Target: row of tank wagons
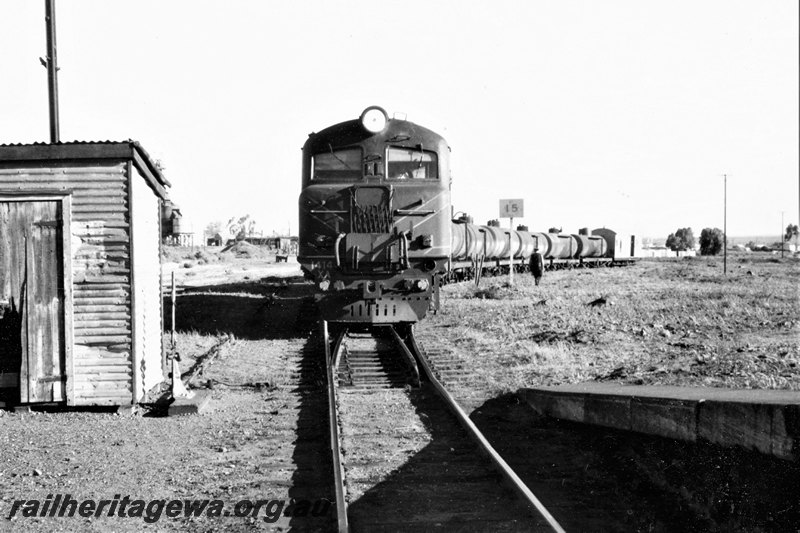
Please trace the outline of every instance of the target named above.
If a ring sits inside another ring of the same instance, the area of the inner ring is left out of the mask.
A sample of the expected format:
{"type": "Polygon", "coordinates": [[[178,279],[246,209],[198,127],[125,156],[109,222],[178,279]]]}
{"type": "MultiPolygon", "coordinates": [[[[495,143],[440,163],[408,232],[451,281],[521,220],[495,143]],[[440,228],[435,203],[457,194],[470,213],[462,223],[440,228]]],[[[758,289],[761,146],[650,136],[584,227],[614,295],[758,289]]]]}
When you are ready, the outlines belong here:
{"type": "Polygon", "coordinates": [[[475,225],[465,219],[454,220],[452,227],[452,259],[466,261],[482,256],[487,260],[508,259],[511,250],[515,259],[526,260],[537,250],[546,259],[613,258],[615,250],[619,249],[615,233],[610,230],[596,230],[590,235],[587,229],[581,229],[578,234],[569,234],[558,232],[530,232],[526,226],[518,226],[517,230],[499,227],[499,221],[491,221],[485,226],[475,225]]]}

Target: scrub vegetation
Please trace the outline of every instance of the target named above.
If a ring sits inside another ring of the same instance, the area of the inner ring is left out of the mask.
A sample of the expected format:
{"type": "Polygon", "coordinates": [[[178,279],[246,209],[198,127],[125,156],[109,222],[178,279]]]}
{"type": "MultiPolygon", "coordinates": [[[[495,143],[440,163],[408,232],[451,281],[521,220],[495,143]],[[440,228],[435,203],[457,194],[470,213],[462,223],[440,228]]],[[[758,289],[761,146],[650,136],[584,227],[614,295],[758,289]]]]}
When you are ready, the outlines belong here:
{"type": "Polygon", "coordinates": [[[742,253],[728,258],[728,275],[723,275],[723,258],[692,257],[672,260],[642,260],[634,266],[623,268],[548,272],[538,288],[529,275],[516,275],[513,287],[508,285],[508,277],[484,278],[479,288],[469,281],[444,287],[442,312],[426,320],[421,327],[452,345],[496,392],[509,392],[525,386],[570,383],[592,380],[626,383],[800,390],[800,260],[742,253]]]}

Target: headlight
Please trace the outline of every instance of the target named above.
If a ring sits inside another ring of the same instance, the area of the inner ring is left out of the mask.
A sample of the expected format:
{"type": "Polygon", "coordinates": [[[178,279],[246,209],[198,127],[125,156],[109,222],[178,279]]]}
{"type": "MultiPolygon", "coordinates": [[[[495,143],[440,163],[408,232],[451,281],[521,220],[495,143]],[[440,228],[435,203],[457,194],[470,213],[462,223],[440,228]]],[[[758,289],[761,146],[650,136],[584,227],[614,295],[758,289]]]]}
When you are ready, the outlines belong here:
{"type": "Polygon", "coordinates": [[[384,130],[388,121],[388,116],[385,110],[377,106],[371,106],[364,110],[361,115],[360,120],[364,128],[371,133],[377,133],[384,130]]]}

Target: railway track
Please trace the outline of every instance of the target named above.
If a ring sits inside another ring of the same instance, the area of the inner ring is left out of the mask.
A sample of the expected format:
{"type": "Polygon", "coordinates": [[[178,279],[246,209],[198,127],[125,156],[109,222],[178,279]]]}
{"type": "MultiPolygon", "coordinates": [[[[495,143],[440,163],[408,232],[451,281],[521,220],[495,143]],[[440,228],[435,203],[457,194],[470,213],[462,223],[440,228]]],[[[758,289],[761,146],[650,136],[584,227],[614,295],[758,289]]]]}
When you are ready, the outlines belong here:
{"type": "Polygon", "coordinates": [[[462,531],[563,531],[549,513],[491,447],[440,382],[429,361],[434,360],[440,374],[451,380],[466,379],[467,373],[447,354],[433,352],[427,355],[414,340],[412,330],[399,331],[389,326],[361,332],[344,329],[329,331],[324,323],[328,386],[329,417],[339,531],[422,530],[445,527],[462,531]]]}

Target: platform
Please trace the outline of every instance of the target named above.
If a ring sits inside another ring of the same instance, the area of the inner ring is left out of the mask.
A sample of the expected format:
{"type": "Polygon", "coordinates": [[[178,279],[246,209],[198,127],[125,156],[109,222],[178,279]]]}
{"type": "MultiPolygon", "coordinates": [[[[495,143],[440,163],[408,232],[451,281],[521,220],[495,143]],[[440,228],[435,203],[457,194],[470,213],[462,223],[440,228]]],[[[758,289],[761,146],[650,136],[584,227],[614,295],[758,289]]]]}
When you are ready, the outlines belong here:
{"type": "Polygon", "coordinates": [[[572,421],[690,441],[703,440],[724,446],[740,446],[784,459],[796,461],[800,458],[800,391],[658,386],[635,386],[589,382],[580,384],[520,389],[517,395],[541,415],[572,421]]]}

